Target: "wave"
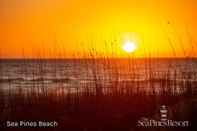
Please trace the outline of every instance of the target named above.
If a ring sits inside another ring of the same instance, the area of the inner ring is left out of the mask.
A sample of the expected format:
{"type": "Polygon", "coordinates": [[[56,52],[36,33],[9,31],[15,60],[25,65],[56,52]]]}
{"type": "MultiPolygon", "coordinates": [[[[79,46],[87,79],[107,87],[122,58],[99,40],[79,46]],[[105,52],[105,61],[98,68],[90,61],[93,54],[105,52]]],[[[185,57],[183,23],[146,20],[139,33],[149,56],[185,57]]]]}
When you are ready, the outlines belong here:
{"type": "Polygon", "coordinates": [[[7,83],[22,82],[42,82],[57,83],[62,83],[60,82],[64,83],[68,83],[73,81],[77,81],[76,80],[75,78],[45,78],[39,77],[41,78],[0,78],[0,83],[7,83]]]}

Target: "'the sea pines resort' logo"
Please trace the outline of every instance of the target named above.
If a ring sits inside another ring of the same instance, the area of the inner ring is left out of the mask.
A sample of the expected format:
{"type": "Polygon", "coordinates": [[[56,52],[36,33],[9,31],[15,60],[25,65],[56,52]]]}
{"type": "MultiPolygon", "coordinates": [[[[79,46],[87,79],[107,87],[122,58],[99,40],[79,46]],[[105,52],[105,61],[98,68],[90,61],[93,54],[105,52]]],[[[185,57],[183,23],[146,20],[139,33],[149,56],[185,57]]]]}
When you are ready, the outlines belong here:
{"type": "Polygon", "coordinates": [[[140,127],[189,127],[189,121],[180,121],[172,120],[168,119],[168,110],[167,106],[163,105],[160,108],[160,120],[157,120],[145,118],[141,118],[141,119],[137,121],[137,126],[140,127]]]}

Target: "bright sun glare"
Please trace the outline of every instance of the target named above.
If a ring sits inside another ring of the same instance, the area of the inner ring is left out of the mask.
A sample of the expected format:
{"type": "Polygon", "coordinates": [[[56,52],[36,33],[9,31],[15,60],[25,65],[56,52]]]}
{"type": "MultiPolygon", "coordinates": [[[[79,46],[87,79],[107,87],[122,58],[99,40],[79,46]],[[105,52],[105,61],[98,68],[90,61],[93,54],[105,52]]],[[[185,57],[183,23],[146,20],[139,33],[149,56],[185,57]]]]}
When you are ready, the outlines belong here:
{"type": "Polygon", "coordinates": [[[130,53],[134,52],[136,49],[137,48],[134,42],[132,42],[128,41],[124,43],[123,47],[122,47],[125,52],[130,53]]]}

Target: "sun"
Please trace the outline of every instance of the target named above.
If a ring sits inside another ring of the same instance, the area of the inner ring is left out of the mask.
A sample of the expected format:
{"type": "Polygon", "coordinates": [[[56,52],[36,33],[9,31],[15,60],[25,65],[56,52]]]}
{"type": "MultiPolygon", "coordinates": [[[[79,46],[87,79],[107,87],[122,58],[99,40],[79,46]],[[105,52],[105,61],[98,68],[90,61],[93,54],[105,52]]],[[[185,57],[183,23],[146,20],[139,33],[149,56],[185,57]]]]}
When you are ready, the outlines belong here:
{"type": "Polygon", "coordinates": [[[125,52],[130,53],[134,52],[137,48],[135,43],[133,42],[127,41],[127,43],[126,41],[122,47],[125,52]]]}

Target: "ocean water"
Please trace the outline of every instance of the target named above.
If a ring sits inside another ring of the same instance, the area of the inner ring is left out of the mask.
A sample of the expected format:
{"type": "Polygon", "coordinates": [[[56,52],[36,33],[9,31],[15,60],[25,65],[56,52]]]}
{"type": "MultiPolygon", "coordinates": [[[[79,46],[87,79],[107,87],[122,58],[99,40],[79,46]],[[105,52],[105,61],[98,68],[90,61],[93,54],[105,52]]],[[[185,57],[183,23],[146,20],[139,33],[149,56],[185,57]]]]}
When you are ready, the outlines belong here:
{"type": "MultiPolygon", "coordinates": [[[[104,88],[112,86],[115,82],[115,84],[119,83],[119,86],[126,86],[120,83],[143,83],[149,81],[155,81],[157,88],[162,88],[161,85],[162,80],[176,81],[177,83],[189,81],[195,83],[197,80],[197,59],[59,59],[35,60],[15,59],[5,60],[1,59],[0,62],[0,90],[7,91],[20,89],[20,91],[25,91],[34,90],[35,88],[41,92],[44,88],[45,89],[53,91],[60,88],[62,89],[74,91],[83,91],[87,87],[93,88],[96,84],[104,88]]],[[[143,88],[148,88],[147,83],[139,86],[143,88]]]]}

